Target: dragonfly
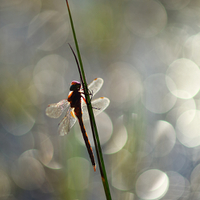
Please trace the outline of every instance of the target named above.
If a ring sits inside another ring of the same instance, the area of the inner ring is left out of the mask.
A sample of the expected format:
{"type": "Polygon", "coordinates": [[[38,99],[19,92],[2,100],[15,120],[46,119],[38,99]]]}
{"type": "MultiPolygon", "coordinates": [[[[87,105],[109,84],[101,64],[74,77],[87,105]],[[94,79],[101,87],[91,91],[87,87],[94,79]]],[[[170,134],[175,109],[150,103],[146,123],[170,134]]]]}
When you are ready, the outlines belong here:
{"type": "MultiPolygon", "coordinates": [[[[84,140],[95,172],[96,170],[96,166],[94,156],[92,149],[83,121],[89,119],[85,97],[83,89],[80,82],[76,81],[71,81],[70,91],[67,99],[62,100],[57,103],[49,104],[47,108],[46,109],[46,115],[51,118],[58,118],[63,114],[64,110],[66,113],[64,117],[59,124],[58,129],[60,136],[63,136],[69,133],[70,129],[74,126],[75,122],[78,120],[82,134],[84,140]]],[[[101,97],[91,101],[92,107],[93,107],[93,111],[95,116],[99,114],[107,108],[110,103],[109,99],[105,97],[101,97]]],[[[92,93],[92,97],[93,96],[99,91],[102,86],[104,82],[102,78],[95,78],[88,86],[88,90],[92,93]]]]}

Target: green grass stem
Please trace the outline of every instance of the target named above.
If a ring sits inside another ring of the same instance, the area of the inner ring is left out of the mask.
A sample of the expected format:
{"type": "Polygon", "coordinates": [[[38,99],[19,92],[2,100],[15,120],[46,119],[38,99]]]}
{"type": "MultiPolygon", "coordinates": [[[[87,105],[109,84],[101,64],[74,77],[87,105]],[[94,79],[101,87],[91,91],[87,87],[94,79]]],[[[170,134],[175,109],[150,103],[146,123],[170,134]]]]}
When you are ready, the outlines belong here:
{"type": "Polygon", "coordinates": [[[95,147],[97,155],[98,162],[103,185],[105,193],[107,200],[112,200],[109,186],[107,176],[102,153],[101,146],[99,138],[96,124],[92,107],[88,90],[86,79],[84,70],[81,57],[77,40],[74,26],[70,9],[69,5],[67,0],[66,0],[70,21],[71,26],[73,34],[73,36],[76,48],[78,59],[80,66],[78,65],[80,76],[84,91],[86,101],[89,115],[90,119],[91,128],[92,130],[95,147]]]}

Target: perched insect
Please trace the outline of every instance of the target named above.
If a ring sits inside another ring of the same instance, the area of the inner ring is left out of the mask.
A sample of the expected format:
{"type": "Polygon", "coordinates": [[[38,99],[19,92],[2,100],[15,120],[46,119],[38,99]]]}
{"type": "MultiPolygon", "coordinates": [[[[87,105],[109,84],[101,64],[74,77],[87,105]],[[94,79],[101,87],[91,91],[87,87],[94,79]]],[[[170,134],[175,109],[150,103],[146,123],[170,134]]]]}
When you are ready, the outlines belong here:
{"type": "MultiPolygon", "coordinates": [[[[66,114],[59,124],[58,131],[61,136],[63,136],[67,134],[76,122],[76,118],[77,118],[79,123],[82,134],[94,169],[94,171],[96,171],[96,167],[93,152],[86,131],[83,121],[84,118],[84,120],[89,118],[85,101],[84,92],[82,88],[81,87],[81,83],[77,81],[72,81],[70,88],[70,93],[69,91],[68,99],[61,100],[60,102],[51,104],[46,108],[46,115],[52,118],[56,118],[60,117],[63,112],[66,111],[66,114]]],[[[94,113],[94,115],[97,115],[107,108],[110,102],[109,98],[103,97],[99,98],[91,101],[94,113]]],[[[101,78],[96,78],[88,85],[88,89],[92,92],[92,95],[94,95],[99,91],[103,84],[103,79],[101,78]]]]}

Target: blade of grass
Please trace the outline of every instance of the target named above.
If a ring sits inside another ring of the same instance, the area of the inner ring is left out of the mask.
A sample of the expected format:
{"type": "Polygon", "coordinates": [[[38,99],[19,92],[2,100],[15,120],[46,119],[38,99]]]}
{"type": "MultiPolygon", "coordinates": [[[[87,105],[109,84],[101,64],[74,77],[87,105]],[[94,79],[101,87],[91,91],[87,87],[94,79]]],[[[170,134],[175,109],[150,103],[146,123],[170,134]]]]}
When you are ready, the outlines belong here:
{"type": "Polygon", "coordinates": [[[86,79],[84,71],[81,57],[77,40],[74,26],[72,18],[71,13],[69,6],[68,1],[66,0],[70,22],[73,34],[75,44],[77,52],[79,62],[80,66],[78,65],[80,76],[84,91],[87,104],[88,111],[90,119],[91,127],[93,135],[94,143],[95,143],[95,147],[97,154],[98,161],[101,175],[102,181],[104,188],[105,193],[107,200],[112,200],[109,186],[105,167],[101,147],[96,124],[92,107],[90,100],[89,92],[88,91],[86,79]]]}

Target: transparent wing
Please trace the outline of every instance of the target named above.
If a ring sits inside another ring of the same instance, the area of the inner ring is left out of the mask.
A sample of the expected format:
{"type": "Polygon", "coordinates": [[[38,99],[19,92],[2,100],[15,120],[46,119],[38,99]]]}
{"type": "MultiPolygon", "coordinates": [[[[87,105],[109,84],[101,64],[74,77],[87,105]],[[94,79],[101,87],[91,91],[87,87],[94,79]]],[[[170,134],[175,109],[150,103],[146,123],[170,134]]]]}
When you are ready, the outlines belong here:
{"type": "Polygon", "coordinates": [[[46,109],[46,114],[47,116],[52,118],[56,118],[60,117],[64,110],[70,106],[69,101],[68,103],[67,99],[64,99],[57,103],[49,104],[47,108],[46,109]]]}
{"type": "MultiPolygon", "coordinates": [[[[110,103],[110,100],[108,98],[104,97],[101,97],[99,98],[92,100],[91,104],[92,102],[93,111],[95,116],[99,114],[107,108],[110,103]]],[[[83,115],[82,114],[83,120],[88,120],[89,118],[87,107],[85,103],[84,103],[82,107],[82,111],[83,115]]]]}
{"type": "Polygon", "coordinates": [[[102,86],[104,81],[103,80],[102,78],[97,78],[95,79],[88,85],[88,89],[91,91],[93,96],[100,90],[102,86]]]}
{"type": "MultiPolygon", "coordinates": [[[[88,86],[89,91],[91,92],[93,96],[100,90],[102,86],[104,81],[103,80],[102,78],[97,78],[93,80],[88,86]]],[[[83,88],[82,91],[83,93],[83,88]]]]}
{"type": "Polygon", "coordinates": [[[65,116],[61,121],[59,124],[58,131],[61,137],[62,136],[63,136],[67,134],[67,132],[68,134],[71,128],[72,128],[76,121],[76,117],[72,108],[70,106],[65,116]]]}

